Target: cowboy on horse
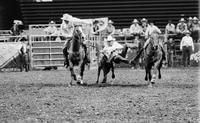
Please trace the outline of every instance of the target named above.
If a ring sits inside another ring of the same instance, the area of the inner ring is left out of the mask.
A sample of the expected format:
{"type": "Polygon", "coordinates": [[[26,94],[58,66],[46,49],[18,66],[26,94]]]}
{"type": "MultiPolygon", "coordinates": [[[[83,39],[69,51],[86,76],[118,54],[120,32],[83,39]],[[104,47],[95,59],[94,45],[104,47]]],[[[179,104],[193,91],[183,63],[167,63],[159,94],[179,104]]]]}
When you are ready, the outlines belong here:
{"type": "MultiPolygon", "coordinates": [[[[62,18],[60,19],[62,19],[62,23],[60,28],[62,36],[65,37],[63,38],[67,40],[66,41],[64,45],[63,51],[65,59],[64,64],[65,67],[67,68],[69,65],[68,52],[71,42],[73,34],[74,29],[79,26],[82,26],[79,24],[74,24],[73,22],[73,18],[72,16],[68,14],[64,14],[62,18]]],[[[85,42],[83,41],[82,44],[81,44],[83,47],[85,51],[86,57],[85,55],[85,59],[86,63],[90,63],[90,60],[88,56],[87,49],[85,42]]],[[[83,35],[82,39],[83,38],[84,41],[85,37],[85,36],[83,32],[81,32],[83,35]]]]}
{"type": "MultiPolygon", "coordinates": [[[[145,33],[145,38],[147,39],[143,47],[142,49],[141,47],[141,49],[138,53],[136,57],[130,62],[133,64],[135,64],[135,61],[140,57],[141,53],[145,50],[147,46],[150,42],[150,40],[155,40],[153,35],[156,34],[161,34],[161,33],[160,29],[156,26],[155,26],[153,21],[150,21],[150,26],[149,24],[145,33]]],[[[160,44],[157,44],[161,46],[164,58],[165,61],[165,53],[163,47],[163,45],[159,43],[160,44]]]]}

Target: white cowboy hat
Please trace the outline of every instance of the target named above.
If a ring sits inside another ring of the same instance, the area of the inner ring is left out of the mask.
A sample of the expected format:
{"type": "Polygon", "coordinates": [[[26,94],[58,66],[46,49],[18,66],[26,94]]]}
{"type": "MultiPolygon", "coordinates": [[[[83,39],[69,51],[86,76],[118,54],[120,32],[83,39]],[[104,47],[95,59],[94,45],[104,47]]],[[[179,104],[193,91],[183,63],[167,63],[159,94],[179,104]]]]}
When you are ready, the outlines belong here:
{"type": "Polygon", "coordinates": [[[193,20],[198,20],[198,18],[196,17],[194,17],[193,20]]]}
{"type": "Polygon", "coordinates": [[[50,21],[49,24],[55,24],[55,22],[54,21],[50,21]]]}
{"type": "Polygon", "coordinates": [[[13,22],[14,24],[23,25],[23,22],[20,20],[14,20],[13,22]]]}
{"type": "Polygon", "coordinates": [[[111,20],[109,20],[108,23],[112,24],[115,23],[111,20]]]}
{"type": "Polygon", "coordinates": [[[189,17],[188,20],[192,20],[192,17],[189,17]]]}
{"type": "Polygon", "coordinates": [[[131,22],[134,23],[138,23],[138,21],[139,20],[135,19],[131,22]]]}
{"type": "Polygon", "coordinates": [[[109,35],[106,40],[108,42],[113,41],[117,40],[116,39],[109,35]]]}
{"type": "Polygon", "coordinates": [[[72,20],[73,17],[71,15],[67,14],[63,14],[63,17],[60,19],[65,20],[69,20],[67,21],[72,20]]]}
{"type": "Polygon", "coordinates": [[[147,19],[146,18],[142,18],[141,22],[147,22],[147,19]]]}
{"type": "Polygon", "coordinates": [[[185,22],[185,20],[186,19],[182,18],[181,17],[180,22],[185,22]]]}
{"type": "Polygon", "coordinates": [[[188,30],[184,32],[186,33],[184,34],[188,34],[192,33],[188,30]]]}

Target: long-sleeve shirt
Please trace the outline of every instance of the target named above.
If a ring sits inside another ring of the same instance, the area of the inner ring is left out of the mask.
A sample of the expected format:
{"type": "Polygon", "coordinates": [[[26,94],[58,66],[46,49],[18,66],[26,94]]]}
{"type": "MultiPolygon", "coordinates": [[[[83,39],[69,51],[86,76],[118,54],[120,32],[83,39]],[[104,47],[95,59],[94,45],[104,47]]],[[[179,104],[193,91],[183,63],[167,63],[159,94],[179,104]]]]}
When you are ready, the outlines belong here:
{"type": "MultiPolygon", "coordinates": [[[[109,58],[112,52],[114,53],[111,55],[116,55],[120,53],[121,51],[122,48],[123,50],[123,46],[117,42],[115,40],[112,45],[112,46],[105,45],[105,46],[102,51],[103,52],[105,53],[108,58],[109,58]],[[114,51],[116,52],[113,52],[114,51]]],[[[106,44],[106,43],[105,42],[105,44],[106,44]]]]}
{"type": "Polygon", "coordinates": [[[165,28],[165,30],[167,34],[171,33],[175,33],[175,25],[173,24],[167,24],[165,28]]]}
{"type": "Polygon", "coordinates": [[[194,46],[192,37],[188,36],[184,36],[181,41],[180,46],[180,50],[182,50],[183,46],[191,46],[193,51],[194,51],[194,46]]]}
{"type": "Polygon", "coordinates": [[[185,23],[178,23],[176,28],[176,32],[179,33],[185,33],[183,32],[187,31],[187,24],[185,23]]]}
{"type": "Polygon", "coordinates": [[[130,26],[130,33],[136,34],[140,34],[144,31],[142,31],[142,27],[140,25],[136,24],[137,25],[133,24],[130,26]]]}
{"type": "Polygon", "coordinates": [[[72,37],[73,33],[74,27],[72,23],[72,22],[67,23],[69,24],[65,24],[65,22],[64,22],[63,21],[60,27],[60,29],[61,35],[62,35],[66,37],[72,37]]]}
{"type": "Polygon", "coordinates": [[[156,32],[157,33],[161,34],[161,32],[159,28],[157,26],[153,25],[154,26],[149,25],[147,28],[146,33],[145,31],[145,36],[148,37],[154,33],[156,32]]]}

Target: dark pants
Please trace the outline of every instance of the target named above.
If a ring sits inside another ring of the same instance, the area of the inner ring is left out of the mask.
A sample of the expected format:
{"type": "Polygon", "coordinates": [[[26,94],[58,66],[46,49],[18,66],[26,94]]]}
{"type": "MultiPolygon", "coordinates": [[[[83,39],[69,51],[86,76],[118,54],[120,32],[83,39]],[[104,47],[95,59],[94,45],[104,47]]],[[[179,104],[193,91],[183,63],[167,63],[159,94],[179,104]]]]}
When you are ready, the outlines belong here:
{"type": "Polygon", "coordinates": [[[191,35],[191,36],[196,44],[197,41],[198,43],[200,32],[200,31],[193,31],[191,35]]]}
{"type": "Polygon", "coordinates": [[[121,62],[128,64],[129,64],[129,60],[125,58],[120,55],[117,55],[113,57],[113,61],[118,64],[121,62]]]}
{"type": "Polygon", "coordinates": [[[168,51],[168,52],[167,56],[168,54],[167,59],[168,67],[172,67],[173,59],[173,52],[172,51],[168,51]]]}
{"type": "Polygon", "coordinates": [[[182,60],[184,67],[188,67],[189,64],[190,66],[190,56],[192,51],[192,47],[190,46],[183,46],[182,51],[182,60]]]}

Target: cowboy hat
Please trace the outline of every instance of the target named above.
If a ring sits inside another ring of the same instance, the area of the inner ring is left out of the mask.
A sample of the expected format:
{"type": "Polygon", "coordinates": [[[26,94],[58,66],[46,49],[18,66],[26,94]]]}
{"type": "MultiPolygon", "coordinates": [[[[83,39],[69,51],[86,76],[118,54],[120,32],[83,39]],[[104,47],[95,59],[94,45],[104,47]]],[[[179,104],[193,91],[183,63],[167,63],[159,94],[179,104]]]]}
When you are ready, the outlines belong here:
{"type": "Polygon", "coordinates": [[[50,21],[49,24],[55,24],[55,22],[54,21],[50,21]]]}
{"type": "Polygon", "coordinates": [[[196,17],[194,17],[193,20],[198,20],[198,18],[196,17]]]}
{"type": "Polygon", "coordinates": [[[134,23],[138,23],[138,21],[139,20],[135,19],[131,22],[134,23]]]}
{"type": "Polygon", "coordinates": [[[142,18],[141,22],[147,22],[148,20],[146,18],[142,18]]]}
{"type": "Polygon", "coordinates": [[[63,14],[63,17],[60,19],[65,20],[69,20],[67,21],[72,20],[73,17],[71,15],[67,14],[63,14]]]}
{"type": "Polygon", "coordinates": [[[184,32],[186,33],[184,34],[188,34],[192,33],[188,30],[184,32]]]}
{"type": "Polygon", "coordinates": [[[186,19],[182,18],[178,21],[183,22],[185,22],[185,20],[186,19]]]}
{"type": "Polygon", "coordinates": [[[14,20],[13,22],[14,24],[23,25],[23,22],[20,20],[14,20]]]}
{"type": "Polygon", "coordinates": [[[191,17],[189,17],[188,20],[193,20],[193,18],[191,17]]]}
{"type": "Polygon", "coordinates": [[[117,40],[114,38],[110,35],[109,35],[106,40],[108,42],[117,40]]]}
{"type": "Polygon", "coordinates": [[[115,23],[111,20],[109,20],[108,23],[112,24],[115,23]]]}

